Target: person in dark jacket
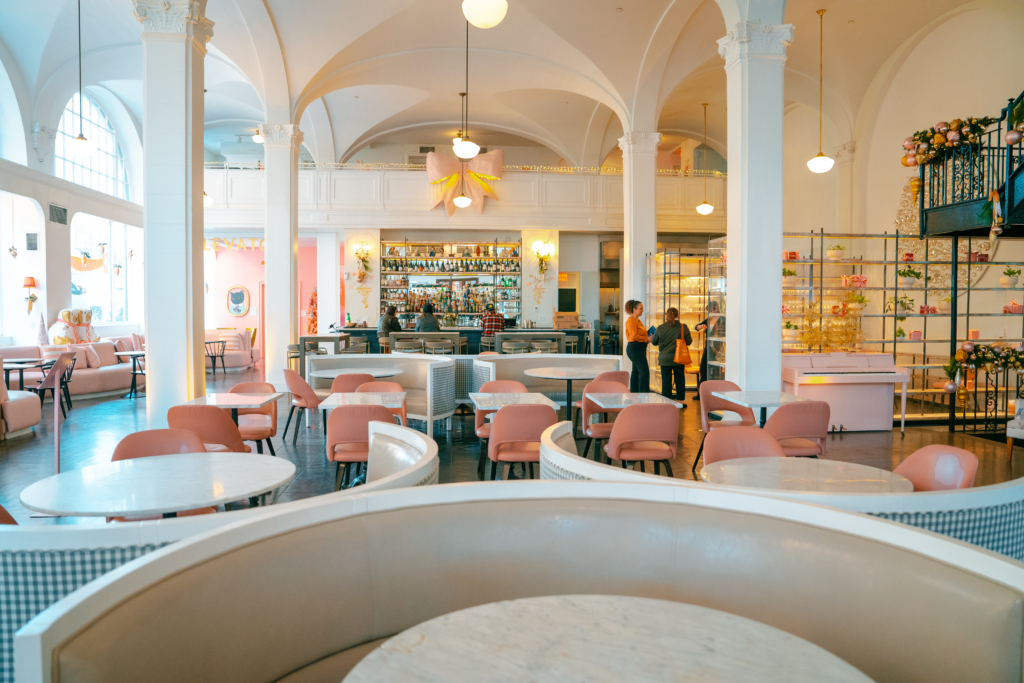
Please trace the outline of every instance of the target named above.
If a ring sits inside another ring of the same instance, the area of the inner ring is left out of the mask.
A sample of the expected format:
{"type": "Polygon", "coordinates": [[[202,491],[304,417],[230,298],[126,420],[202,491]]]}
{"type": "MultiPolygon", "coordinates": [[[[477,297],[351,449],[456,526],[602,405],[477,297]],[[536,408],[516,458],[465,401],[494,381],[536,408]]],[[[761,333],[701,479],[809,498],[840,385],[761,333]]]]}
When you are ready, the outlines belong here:
{"type": "Polygon", "coordinates": [[[415,326],[415,332],[441,332],[441,326],[439,321],[434,315],[434,310],[433,305],[428,303],[423,306],[422,313],[415,326]]]}
{"type": "MultiPolygon", "coordinates": [[[[716,354],[720,351],[721,342],[710,342],[711,337],[725,337],[725,319],[720,313],[718,301],[710,301],[707,308],[708,317],[695,326],[695,330],[699,332],[705,332],[705,341],[700,363],[698,387],[708,378],[709,361],[709,352],[716,354]]],[[[700,394],[695,394],[693,400],[698,400],[700,394]]]]}
{"type": "Polygon", "coordinates": [[[675,307],[667,309],[665,316],[667,320],[657,328],[651,340],[652,345],[658,346],[659,350],[658,357],[662,380],[662,395],[667,398],[685,401],[685,366],[677,364],[674,361],[677,340],[681,338],[688,346],[692,344],[692,339],[690,331],[687,326],[678,322],[678,311],[675,307]],[[673,383],[677,394],[673,397],[673,383]]]}
{"type": "Polygon", "coordinates": [[[384,315],[379,319],[377,331],[377,335],[380,346],[383,349],[385,345],[384,340],[388,339],[391,332],[402,332],[401,322],[396,318],[397,307],[393,305],[388,306],[384,315]]]}

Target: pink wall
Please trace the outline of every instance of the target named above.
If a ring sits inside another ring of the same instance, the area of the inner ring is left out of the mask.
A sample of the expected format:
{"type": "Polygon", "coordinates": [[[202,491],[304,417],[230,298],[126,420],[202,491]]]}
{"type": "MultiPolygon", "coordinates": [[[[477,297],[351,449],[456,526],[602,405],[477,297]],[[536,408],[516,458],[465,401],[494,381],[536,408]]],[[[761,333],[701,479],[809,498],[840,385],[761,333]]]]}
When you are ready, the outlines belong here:
{"type": "MultiPolygon", "coordinates": [[[[239,329],[259,327],[259,286],[264,280],[264,251],[257,247],[253,248],[248,240],[244,241],[245,249],[225,250],[223,242],[231,240],[218,240],[217,249],[205,252],[205,280],[207,287],[205,302],[206,312],[205,316],[207,329],[223,327],[234,327],[239,329]],[[239,286],[247,288],[250,294],[250,308],[248,314],[241,316],[232,316],[227,309],[227,292],[230,288],[239,286]]],[[[316,246],[304,246],[300,241],[299,252],[299,306],[301,311],[305,311],[317,281],[316,246]]],[[[300,332],[305,334],[306,317],[300,317],[300,332]]],[[[207,247],[213,247],[208,239],[207,247]]]]}

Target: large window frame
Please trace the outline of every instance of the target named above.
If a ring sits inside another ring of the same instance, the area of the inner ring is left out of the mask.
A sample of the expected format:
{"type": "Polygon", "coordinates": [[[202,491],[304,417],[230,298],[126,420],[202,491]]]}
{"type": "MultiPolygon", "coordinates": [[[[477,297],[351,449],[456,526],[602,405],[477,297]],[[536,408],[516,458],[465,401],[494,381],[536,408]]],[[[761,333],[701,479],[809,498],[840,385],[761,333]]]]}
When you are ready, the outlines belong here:
{"type": "Polygon", "coordinates": [[[55,140],[55,176],[125,200],[130,200],[130,191],[127,171],[121,147],[111,121],[100,105],[89,95],[76,92],[68,102],[62,115],[55,140]],[[68,143],[78,135],[80,125],[86,137],[94,146],[95,151],[90,157],[78,157],[71,154],[68,143]]]}

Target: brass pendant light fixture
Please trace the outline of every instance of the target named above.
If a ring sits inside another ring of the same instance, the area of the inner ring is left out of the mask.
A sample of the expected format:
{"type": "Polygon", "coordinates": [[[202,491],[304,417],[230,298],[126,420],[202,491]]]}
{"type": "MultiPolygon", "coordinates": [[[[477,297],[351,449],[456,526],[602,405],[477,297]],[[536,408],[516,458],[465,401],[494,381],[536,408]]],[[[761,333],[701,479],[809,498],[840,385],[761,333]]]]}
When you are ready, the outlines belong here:
{"type": "Polygon", "coordinates": [[[73,156],[78,157],[91,157],[95,152],[95,145],[84,136],[83,114],[84,104],[84,93],[82,87],[82,58],[81,35],[81,0],[78,0],[78,54],[79,76],[79,134],[67,143],[73,156]]]}
{"type": "Polygon", "coordinates": [[[707,158],[708,154],[707,137],[707,109],[708,103],[702,103],[704,110],[704,137],[702,170],[704,177],[704,199],[702,203],[696,207],[696,211],[702,215],[710,215],[714,210],[714,206],[707,202],[707,158]]]}
{"type": "Polygon", "coordinates": [[[834,160],[823,153],[822,148],[823,93],[823,16],[826,10],[821,8],[817,13],[820,19],[819,77],[819,154],[807,162],[807,166],[812,172],[820,174],[828,172],[834,166],[834,160]]]}
{"type": "Polygon", "coordinates": [[[458,140],[453,139],[453,150],[457,157],[463,160],[469,160],[477,156],[481,147],[471,140],[468,129],[468,114],[469,92],[468,84],[469,44],[469,28],[470,22],[466,21],[465,81],[464,106],[464,117],[462,133],[458,140]]]}

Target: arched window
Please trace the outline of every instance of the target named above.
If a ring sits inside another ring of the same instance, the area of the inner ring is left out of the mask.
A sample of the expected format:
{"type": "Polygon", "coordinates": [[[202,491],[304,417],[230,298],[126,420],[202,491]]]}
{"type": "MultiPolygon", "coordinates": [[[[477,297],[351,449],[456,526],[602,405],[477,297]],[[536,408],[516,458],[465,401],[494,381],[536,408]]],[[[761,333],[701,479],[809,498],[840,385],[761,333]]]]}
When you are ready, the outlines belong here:
{"type": "Polygon", "coordinates": [[[87,95],[83,97],[77,92],[67,104],[61,119],[55,143],[55,176],[126,200],[129,200],[129,189],[122,151],[110,121],[97,102],[87,95]],[[95,148],[95,153],[87,157],[73,156],[67,143],[79,134],[79,112],[85,136],[95,148]]]}

